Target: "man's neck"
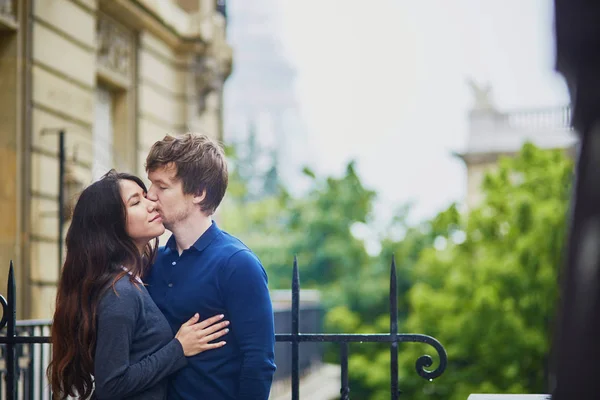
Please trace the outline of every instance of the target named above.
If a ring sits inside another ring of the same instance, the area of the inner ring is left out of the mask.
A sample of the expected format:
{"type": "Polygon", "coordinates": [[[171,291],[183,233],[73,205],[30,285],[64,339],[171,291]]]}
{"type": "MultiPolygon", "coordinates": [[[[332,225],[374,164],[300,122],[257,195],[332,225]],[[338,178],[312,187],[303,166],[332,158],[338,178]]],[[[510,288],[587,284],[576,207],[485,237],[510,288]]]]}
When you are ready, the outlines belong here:
{"type": "Polygon", "coordinates": [[[180,255],[185,250],[191,247],[210,227],[212,223],[211,217],[202,215],[202,216],[192,216],[184,221],[180,221],[177,225],[173,227],[172,232],[175,236],[177,248],[180,255]]]}

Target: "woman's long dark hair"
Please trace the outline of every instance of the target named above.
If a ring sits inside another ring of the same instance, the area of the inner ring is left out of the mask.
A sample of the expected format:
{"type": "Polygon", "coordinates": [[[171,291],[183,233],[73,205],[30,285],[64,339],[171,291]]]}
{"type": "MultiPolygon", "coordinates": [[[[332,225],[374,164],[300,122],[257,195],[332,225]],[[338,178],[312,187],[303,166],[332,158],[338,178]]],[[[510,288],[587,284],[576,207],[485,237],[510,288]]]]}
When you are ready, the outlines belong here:
{"type": "Polygon", "coordinates": [[[51,329],[52,359],[47,372],[50,384],[55,398],[64,399],[68,396],[88,398],[93,390],[94,358],[97,336],[96,316],[98,304],[103,293],[126,274],[122,267],[126,267],[132,274],[131,280],[135,284],[135,276],[142,276],[153,260],[159,239],[146,246],[143,254],[140,253],[134,242],[126,232],[126,208],[121,196],[119,180],[129,180],[135,182],[146,192],[145,184],[136,176],[111,170],[105,176],[82,191],[73,212],[71,223],[66,236],[66,258],[59,281],[54,318],[51,329]]]}

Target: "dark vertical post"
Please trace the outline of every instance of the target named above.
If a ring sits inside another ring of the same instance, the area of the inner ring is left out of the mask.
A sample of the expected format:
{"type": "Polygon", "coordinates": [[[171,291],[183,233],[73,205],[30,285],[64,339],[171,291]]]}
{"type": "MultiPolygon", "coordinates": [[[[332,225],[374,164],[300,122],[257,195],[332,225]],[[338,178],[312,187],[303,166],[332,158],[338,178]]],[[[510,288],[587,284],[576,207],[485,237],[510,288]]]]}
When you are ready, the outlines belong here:
{"type": "Polygon", "coordinates": [[[597,177],[597,172],[600,165],[600,113],[598,107],[600,100],[600,77],[598,73],[600,62],[597,51],[600,45],[600,3],[581,0],[554,0],[555,12],[556,68],[564,76],[573,106],[572,123],[581,138],[571,201],[570,223],[565,266],[560,275],[561,287],[559,317],[554,340],[554,356],[552,361],[556,373],[552,398],[556,400],[580,400],[597,399],[600,392],[599,368],[600,346],[598,339],[600,328],[600,255],[597,244],[600,238],[600,187],[597,177]]]}
{"type": "Polygon", "coordinates": [[[63,225],[65,216],[64,215],[64,192],[63,188],[64,184],[65,166],[65,132],[62,128],[58,133],[59,141],[59,166],[58,199],[58,247],[59,245],[58,254],[58,265],[59,277],[62,266],[63,254],[63,225]]]}
{"type": "Polygon", "coordinates": [[[292,348],[292,400],[299,400],[299,339],[298,335],[299,331],[299,293],[300,287],[298,265],[296,256],[294,256],[293,272],[292,291],[292,348]]]}
{"type": "Polygon", "coordinates": [[[349,394],[350,390],[349,386],[348,371],[348,350],[349,346],[348,342],[341,342],[341,350],[340,354],[341,362],[341,382],[342,386],[340,392],[341,396],[341,400],[350,400],[349,394]]]}
{"type": "MultiPolygon", "coordinates": [[[[39,365],[39,378],[40,376],[39,385],[39,394],[42,398],[44,390],[44,384],[43,386],[45,371],[46,373],[45,364],[46,359],[44,356],[45,352],[44,349],[47,348],[50,352],[50,345],[41,344],[39,347],[39,356],[40,360],[39,365]]],[[[46,334],[44,326],[39,326],[39,336],[45,336],[46,334]]],[[[48,399],[52,399],[52,393],[51,386],[47,384],[48,399]]]]}
{"type": "Polygon", "coordinates": [[[17,367],[15,349],[15,345],[12,339],[15,337],[16,321],[16,290],[14,274],[14,269],[12,261],[10,263],[9,275],[7,287],[7,299],[9,315],[7,321],[7,337],[9,340],[6,346],[6,367],[7,371],[6,378],[6,398],[9,400],[15,400],[17,397],[17,384],[16,380],[17,376],[17,367]]]}
{"type": "Polygon", "coordinates": [[[587,132],[581,138],[581,147],[577,166],[572,208],[571,223],[568,241],[567,268],[562,277],[562,287],[560,323],[556,339],[557,346],[555,356],[557,386],[553,393],[553,399],[595,399],[600,388],[600,383],[596,377],[599,370],[597,361],[600,356],[600,347],[597,340],[600,327],[598,316],[600,309],[600,282],[599,278],[600,266],[600,253],[596,250],[600,236],[600,196],[596,172],[600,163],[600,123],[594,131],[587,132]]]}
{"type": "Polygon", "coordinates": [[[390,277],[390,291],[389,295],[390,309],[390,333],[393,339],[390,346],[391,376],[391,399],[396,400],[399,398],[398,375],[398,343],[397,339],[398,329],[397,293],[397,287],[396,270],[395,257],[392,258],[390,277]]]}
{"type": "MultiPolygon", "coordinates": [[[[35,380],[34,379],[35,375],[34,364],[35,359],[34,354],[35,348],[35,344],[32,343],[28,345],[28,363],[26,371],[27,381],[28,386],[25,386],[26,393],[24,393],[24,398],[29,399],[34,397],[35,380]]],[[[36,327],[32,326],[33,327],[27,328],[28,336],[36,336],[36,327]]]]}

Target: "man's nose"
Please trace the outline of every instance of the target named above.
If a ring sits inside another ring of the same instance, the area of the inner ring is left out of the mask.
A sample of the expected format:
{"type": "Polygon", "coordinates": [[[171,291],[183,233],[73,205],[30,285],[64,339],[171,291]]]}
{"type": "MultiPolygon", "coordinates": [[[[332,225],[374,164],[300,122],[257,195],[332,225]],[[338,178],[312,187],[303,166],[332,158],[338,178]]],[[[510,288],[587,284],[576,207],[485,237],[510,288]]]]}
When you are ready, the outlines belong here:
{"type": "Polygon", "coordinates": [[[158,200],[158,198],[154,190],[153,191],[154,185],[152,185],[148,191],[147,194],[147,198],[150,200],[154,202],[158,200]]]}

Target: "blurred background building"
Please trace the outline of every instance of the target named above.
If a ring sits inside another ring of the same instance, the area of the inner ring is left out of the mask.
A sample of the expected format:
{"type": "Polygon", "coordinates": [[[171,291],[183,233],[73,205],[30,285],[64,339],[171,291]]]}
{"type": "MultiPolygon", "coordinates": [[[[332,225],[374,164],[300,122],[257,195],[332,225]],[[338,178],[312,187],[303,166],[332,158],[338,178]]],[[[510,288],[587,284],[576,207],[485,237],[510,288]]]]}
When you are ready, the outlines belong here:
{"type": "MultiPolygon", "coordinates": [[[[307,134],[295,93],[296,72],[292,63],[288,58],[281,40],[282,32],[281,4],[276,0],[228,0],[228,39],[235,51],[235,67],[225,86],[224,109],[224,139],[229,144],[237,145],[240,158],[244,160],[245,169],[252,168],[255,175],[262,176],[271,175],[265,184],[274,186],[273,181],[282,181],[286,183],[286,187],[294,189],[298,187],[298,179],[302,169],[311,159],[308,151],[307,134]]],[[[263,195],[267,195],[271,192],[261,187],[255,189],[263,195]]]]}
{"type": "Polygon", "coordinates": [[[167,134],[191,130],[204,132],[216,138],[222,138],[222,87],[231,70],[232,50],[226,40],[226,9],[216,0],[1,0],[0,6],[0,100],[2,116],[0,124],[0,209],[3,219],[0,229],[0,287],[5,287],[9,260],[15,260],[19,318],[50,318],[54,303],[59,267],[59,131],[63,130],[65,141],[64,198],[65,220],[62,229],[68,225],[68,209],[75,194],[83,187],[99,177],[112,167],[145,176],[143,165],[147,151],[153,142],[167,134]]]}
{"type": "Polygon", "coordinates": [[[491,86],[481,86],[471,80],[470,85],[473,93],[474,103],[468,115],[468,133],[466,150],[455,154],[465,162],[467,176],[466,205],[470,208],[480,203],[482,199],[481,185],[486,173],[494,169],[500,157],[517,155],[525,142],[530,142],[543,149],[563,149],[574,156],[577,142],[577,136],[571,125],[571,110],[569,106],[532,109],[520,109],[509,111],[502,111],[493,103],[491,86]]]}
{"type": "MultiPolygon", "coordinates": [[[[302,188],[301,172],[303,166],[311,161],[308,146],[307,134],[295,92],[296,72],[292,62],[288,58],[281,40],[282,32],[281,3],[277,0],[229,0],[227,4],[227,37],[235,55],[235,64],[224,90],[224,142],[235,147],[237,161],[240,166],[238,172],[248,184],[249,198],[254,200],[277,193],[281,184],[293,192],[302,188]]],[[[339,396],[340,380],[340,366],[323,364],[324,345],[316,343],[301,343],[299,368],[301,400],[328,400],[339,396]]],[[[277,370],[271,394],[271,400],[291,399],[291,343],[277,343],[275,351],[277,370]]],[[[304,333],[322,332],[323,311],[318,291],[302,291],[300,310],[300,331],[304,333]]],[[[276,333],[291,333],[291,290],[277,290],[272,292],[276,333]]]]}

